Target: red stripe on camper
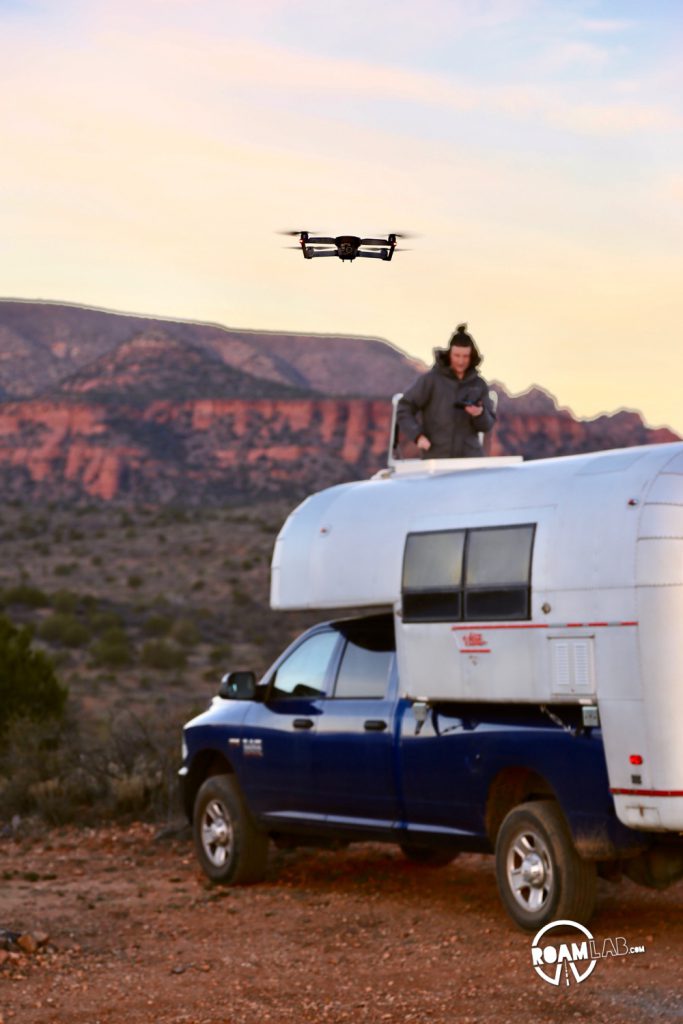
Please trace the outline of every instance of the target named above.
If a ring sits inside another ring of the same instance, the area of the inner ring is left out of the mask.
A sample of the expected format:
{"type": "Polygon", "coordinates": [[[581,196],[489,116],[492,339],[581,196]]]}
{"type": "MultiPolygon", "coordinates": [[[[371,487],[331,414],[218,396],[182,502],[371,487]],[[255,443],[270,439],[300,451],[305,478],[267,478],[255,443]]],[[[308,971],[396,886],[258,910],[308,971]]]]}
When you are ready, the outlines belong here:
{"type": "Polygon", "coordinates": [[[547,624],[521,623],[499,624],[486,624],[488,623],[478,624],[473,622],[466,625],[454,625],[451,627],[452,631],[469,631],[474,629],[498,630],[503,629],[545,629],[550,628],[547,624]]]}
{"type": "Polygon", "coordinates": [[[613,788],[610,790],[613,795],[633,795],[651,797],[683,797],[683,790],[652,790],[617,788],[613,788]]]}
{"type": "Polygon", "coordinates": [[[584,623],[580,622],[558,623],[483,623],[473,622],[466,624],[451,625],[451,631],[467,631],[472,629],[491,630],[518,630],[541,629],[563,629],[586,628],[609,628],[638,627],[638,621],[621,621],[617,622],[590,622],[584,623]]]}

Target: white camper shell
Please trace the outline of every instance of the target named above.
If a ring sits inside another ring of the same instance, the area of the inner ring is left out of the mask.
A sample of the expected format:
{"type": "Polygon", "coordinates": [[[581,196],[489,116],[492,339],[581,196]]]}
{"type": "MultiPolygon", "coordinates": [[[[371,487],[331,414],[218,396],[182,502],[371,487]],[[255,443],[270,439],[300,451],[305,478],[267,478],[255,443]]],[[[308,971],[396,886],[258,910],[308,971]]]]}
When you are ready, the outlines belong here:
{"type": "Polygon", "coordinates": [[[272,563],[271,604],[276,609],[389,608],[394,610],[400,686],[403,696],[431,701],[517,702],[548,706],[578,703],[598,708],[611,787],[619,820],[632,828],[683,832],[683,442],[521,463],[514,459],[446,460],[398,465],[370,480],[331,487],[305,500],[287,519],[276,542],[272,563]]]}

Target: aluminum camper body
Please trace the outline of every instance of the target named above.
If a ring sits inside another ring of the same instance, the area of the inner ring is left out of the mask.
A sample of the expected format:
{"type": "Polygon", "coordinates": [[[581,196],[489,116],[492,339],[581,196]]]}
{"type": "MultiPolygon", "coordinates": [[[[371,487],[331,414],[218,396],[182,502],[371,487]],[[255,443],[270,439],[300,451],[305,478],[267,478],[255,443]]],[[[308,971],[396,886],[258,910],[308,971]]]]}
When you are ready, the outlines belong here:
{"type": "Polygon", "coordinates": [[[433,702],[463,701],[537,705],[561,715],[562,705],[581,704],[597,708],[617,815],[626,826],[649,831],[683,831],[683,444],[674,443],[529,462],[487,459],[415,464],[381,473],[371,480],[332,487],[308,498],[289,516],[277,540],[272,560],[271,605],[278,609],[393,609],[401,696],[433,702]]]}

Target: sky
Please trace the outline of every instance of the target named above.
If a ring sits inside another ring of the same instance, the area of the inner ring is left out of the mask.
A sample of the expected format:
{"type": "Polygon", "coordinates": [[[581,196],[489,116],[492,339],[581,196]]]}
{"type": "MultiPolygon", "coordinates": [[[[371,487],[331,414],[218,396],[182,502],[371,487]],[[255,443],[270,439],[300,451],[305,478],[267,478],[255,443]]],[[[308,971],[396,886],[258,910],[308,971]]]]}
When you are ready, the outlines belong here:
{"type": "Polygon", "coordinates": [[[428,363],[459,322],[466,322],[485,356],[482,372],[517,394],[538,383],[581,417],[624,408],[639,409],[651,426],[667,425],[683,434],[681,327],[683,319],[683,3],[673,0],[342,0],[70,0],[0,0],[0,296],[75,302],[129,312],[215,322],[231,327],[378,336],[428,363]],[[395,231],[414,234],[392,261],[303,260],[279,229],[364,234],[395,231]]]}

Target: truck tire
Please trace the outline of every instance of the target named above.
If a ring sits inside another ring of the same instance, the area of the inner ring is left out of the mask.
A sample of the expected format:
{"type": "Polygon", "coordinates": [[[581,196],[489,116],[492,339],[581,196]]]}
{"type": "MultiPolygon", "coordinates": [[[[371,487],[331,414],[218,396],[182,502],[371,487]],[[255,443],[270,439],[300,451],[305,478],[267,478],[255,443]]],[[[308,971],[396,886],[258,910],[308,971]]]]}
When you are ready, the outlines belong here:
{"type": "Polygon", "coordinates": [[[401,844],[400,848],[403,854],[408,860],[417,865],[436,868],[445,866],[452,862],[458,855],[458,851],[450,851],[406,844],[401,844]]]}
{"type": "Polygon", "coordinates": [[[576,851],[569,828],[558,805],[549,799],[523,803],[510,811],[501,825],[496,841],[496,869],[499,891],[506,910],[518,926],[525,930],[534,931],[555,920],[569,920],[586,924],[594,911],[596,895],[596,863],[583,860],[576,851]]]}
{"type": "Polygon", "coordinates": [[[229,775],[215,775],[206,779],[200,788],[195,799],[193,819],[193,834],[196,851],[203,871],[213,881],[225,884],[244,884],[258,882],[264,877],[268,850],[268,836],[255,826],[243,801],[236,781],[229,775]]]}

